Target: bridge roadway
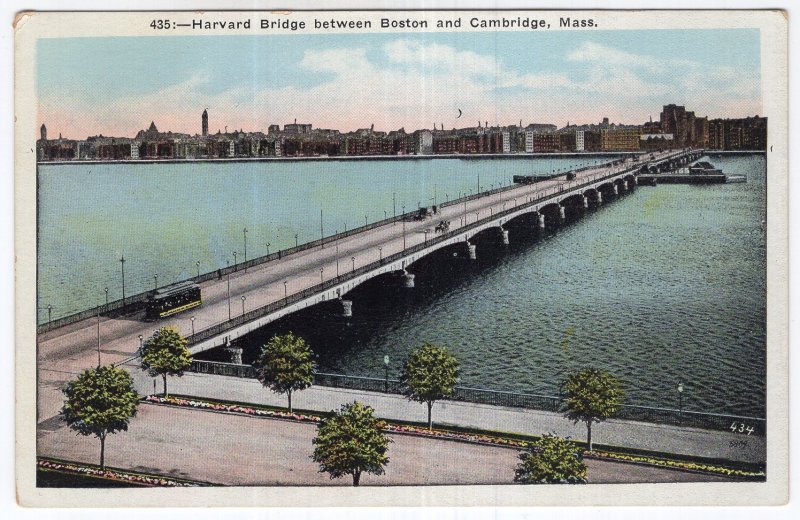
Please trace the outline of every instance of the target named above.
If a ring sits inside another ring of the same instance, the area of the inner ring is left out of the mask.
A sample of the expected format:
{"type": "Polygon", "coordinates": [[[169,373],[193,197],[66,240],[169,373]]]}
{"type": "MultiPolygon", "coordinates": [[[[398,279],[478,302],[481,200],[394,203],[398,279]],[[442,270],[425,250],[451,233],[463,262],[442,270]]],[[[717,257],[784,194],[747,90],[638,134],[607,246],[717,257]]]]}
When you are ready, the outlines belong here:
{"type": "MultiPolygon", "coordinates": [[[[399,273],[418,259],[438,249],[460,243],[467,254],[467,240],[493,227],[500,234],[503,224],[527,213],[535,213],[531,225],[539,224],[539,216],[546,220],[559,219],[559,203],[602,204],[602,194],[625,189],[623,182],[632,183],[644,164],[682,155],[682,151],[658,153],[652,161],[629,161],[617,166],[603,165],[578,172],[576,179],[568,180],[563,176],[528,185],[518,185],[471,200],[455,202],[441,208],[440,213],[426,220],[388,223],[315,248],[302,251],[212,280],[201,283],[204,302],[202,306],[158,322],[144,321],[142,314],[102,316],[88,319],[39,334],[37,339],[38,381],[38,420],[42,421],[57,414],[63,400],[60,390],[75,374],[98,363],[98,341],[101,363],[118,363],[134,356],[140,345],[140,335],[147,339],[159,326],[172,325],[184,335],[191,336],[193,328],[199,333],[193,339],[190,350],[197,352],[221,345],[283,316],[323,301],[335,300],[359,284],[373,277],[392,272],[399,273]],[[245,319],[236,317],[269,305],[279,308],[254,319],[245,319]],[[445,240],[433,230],[439,220],[449,220],[452,224],[445,240]],[[370,263],[377,267],[361,273],[370,263]],[[380,259],[392,259],[376,266],[380,259]],[[208,335],[209,328],[219,331],[208,335]],[[292,296],[304,292],[303,298],[292,296]],[[324,289],[318,287],[324,281],[324,289]]],[[[356,301],[353,312],[359,312],[356,301]]]]}

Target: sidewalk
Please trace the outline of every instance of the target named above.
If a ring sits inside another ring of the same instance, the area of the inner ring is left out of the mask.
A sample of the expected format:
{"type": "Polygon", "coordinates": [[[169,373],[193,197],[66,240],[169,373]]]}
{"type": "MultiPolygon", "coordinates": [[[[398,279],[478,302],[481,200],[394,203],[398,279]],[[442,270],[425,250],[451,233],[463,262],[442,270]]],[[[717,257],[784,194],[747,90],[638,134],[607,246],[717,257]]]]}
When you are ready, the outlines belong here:
{"type": "MultiPolygon", "coordinates": [[[[766,459],[766,439],[762,437],[685,427],[613,419],[593,425],[593,443],[683,455],[763,464],[766,459]]],[[[435,425],[444,426],[449,425],[487,430],[537,435],[550,432],[582,441],[586,438],[586,423],[574,424],[558,413],[471,403],[442,401],[435,403],[433,409],[433,421],[435,425]]],[[[357,400],[373,407],[377,416],[382,418],[425,423],[427,419],[427,407],[423,404],[409,401],[404,396],[337,388],[313,387],[293,394],[293,407],[297,409],[326,412],[339,408],[341,404],[357,400]]],[[[265,388],[257,380],[204,374],[188,373],[181,377],[168,378],[168,393],[187,395],[205,398],[283,407],[287,406],[287,396],[276,394],[265,388]]],[[[135,366],[128,366],[140,395],[153,394],[153,380],[135,366]]],[[[157,393],[163,392],[160,377],[157,383],[157,393]]]]}

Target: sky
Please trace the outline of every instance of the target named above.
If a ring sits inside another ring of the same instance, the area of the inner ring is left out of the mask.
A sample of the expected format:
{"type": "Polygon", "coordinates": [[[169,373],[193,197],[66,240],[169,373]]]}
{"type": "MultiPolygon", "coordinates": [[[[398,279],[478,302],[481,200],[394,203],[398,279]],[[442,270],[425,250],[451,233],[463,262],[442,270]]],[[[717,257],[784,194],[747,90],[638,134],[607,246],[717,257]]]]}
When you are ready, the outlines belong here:
{"type": "Polygon", "coordinates": [[[41,39],[37,47],[38,121],[47,125],[49,137],[84,138],[90,135],[130,136],[154,121],[160,131],[199,133],[202,110],[209,109],[209,131],[225,130],[266,131],[268,125],[300,122],[347,131],[374,125],[376,130],[432,128],[434,123],[448,128],[474,126],[480,121],[495,125],[542,123],[598,123],[604,116],[617,123],[638,124],[658,117],[663,104],[677,103],[708,117],[743,117],[762,113],[759,32],[751,29],[688,30],[480,32],[377,34],[136,37],[41,39]]]}

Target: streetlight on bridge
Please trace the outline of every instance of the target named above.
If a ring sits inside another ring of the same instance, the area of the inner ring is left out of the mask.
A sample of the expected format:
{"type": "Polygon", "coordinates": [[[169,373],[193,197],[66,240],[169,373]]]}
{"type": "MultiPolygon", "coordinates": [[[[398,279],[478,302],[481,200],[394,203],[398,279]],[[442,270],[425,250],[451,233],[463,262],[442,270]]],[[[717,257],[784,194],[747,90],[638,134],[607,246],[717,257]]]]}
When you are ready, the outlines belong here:
{"type": "Polygon", "coordinates": [[[683,418],[682,417],[682,397],[684,389],[683,384],[679,381],[677,388],[677,389],[679,396],[679,417],[683,418]]]}
{"type": "Polygon", "coordinates": [[[320,278],[321,284],[324,284],[324,279],[323,275],[324,271],[324,267],[320,267],[320,278]]]}
{"type": "Polygon", "coordinates": [[[158,275],[156,274],[154,274],[154,291],[157,291],[158,285],[158,275]]]}
{"type": "Polygon", "coordinates": [[[244,295],[241,296],[242,306],[242,316],[244,316],[245,312],[245,306],[246,296],[244,295]]]}
{"type": "Polygon", "coordinates": [[[195,316],[193,316],[190,318],[191,324],[192,336],[194,336],[195,332],[195,316]]]}
{"type": "Polygon", "coordinates": [[[354,272],[355,268],[355,256],[353,256],[351,257],[352,265],[352,272],[354,272]]]}
{"type": "Polygon", "coordinates": [[[105,302],[106,312],[108,311],[109,301],[109,288],[107,287],[104,288],[105,296],[105,302]]]}
{"type": "Polygon", "coordinates": [[[382,263],[382,247],[379,247],[379,263],[382,263]]]}
{"type": "Polygon", "coordinates": [[[122,287],[122,300],[123,306],[124,308],[125,298],[125,285],[124,264],[125,262],[124,255],[122,255],[120,260],[121,264],[122,287]]]}
{"type": "Polygon", "coordinates": [[[200,274],[200,266],[201,262],[200,261],[196,261],[197,276],[199,280],[200,274]]]}
{"type": "Polygon", "coordinates": [[[288,282],[286,281],[283,282],[284,287],[285,299],[286,301],[288,298],[288,291],[287,286],[288,282]]]}
{"type": "Polygon", "coordinates": [[[335,246],[336,268],[336,276],[338,279],[339,275],[339,248],[338,244],[339,240],[338,235],[338,230],[335,230],[335,246]]]}
{"type": "MultiPolygon", "coordinates": [[[[229,320],[230,320],[232,316],[231,309],[231,301],[230,280],[230,271],[228,268],[227,277],[227,292],[228,308],[229,320]]],[[[229,267],[229,263],[226,259],[226,263],[229,267]]]]}
{"type": "Polygon", "coordinates": [[[406,226],[405,209],[405,205],[402,206],[403,216],[403,250],[405,253],[406,247],[406,226]]]}
{"type": "Polygon", "coordinates": [[[269,254],[269,248],[271,244],[270,242],[267,242],[266,245],[267,256],[269,256],[270,252],[269,254]]]}
{"type": "Polygon", "coordinates": [[[234,269],[235,271],[238,269],[237,256],[237,252],[235,251],[233,251],[234,261],[234,269]]]}
{"type": "Polygon", "coordinates": [[[247,260],[247,234],[248,230],[246,227],[243,229],[244,241],[244,261],[246,264],[247,260]]]}

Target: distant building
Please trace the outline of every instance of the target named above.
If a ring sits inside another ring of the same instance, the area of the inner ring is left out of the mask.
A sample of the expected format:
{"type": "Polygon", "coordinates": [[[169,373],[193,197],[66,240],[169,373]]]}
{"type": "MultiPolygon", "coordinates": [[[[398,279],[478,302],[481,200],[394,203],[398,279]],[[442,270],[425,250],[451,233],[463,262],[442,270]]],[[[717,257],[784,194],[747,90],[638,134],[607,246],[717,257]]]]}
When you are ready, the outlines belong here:
{"type": "Polygon", "coordinates": [[[433,153],[433,135],[431,131],[427,130],[420,130],[415,133],[415,153],[419,155],[429,155],[433,153]]]}
{"type": "Polygon", "coordinates": [[[639,149],[641,130],[639,126],[633,127],[604,128],[600,130],[600,148],[604,151],[630,151],[639,149]]]}
{"type": "Polygon", "coordinates": [[[207,137],[208,133],[208,115],[207,110],[204,110],[202,114],[201,120],[202,130],[202,135],[207,137]]]}
{"type": "Polygon", "coordinates": [[[284,125],[284,133],[292,135],[310,134],[312,130],[312,124],[298,124],[295,119],[294,124],[288,124],[284,125]]]}
{"type": "Polygon", "coordinates": [[[585,151],[585,131],[581,130],[575,130],[575,151],[585,151]]]}
{"type": "Polygon", "coordinates": [[[639,146],[640,149],[651,151],[656,150],[666,150],[675,148],[673,134],[656,133],[658,134],[644,134],[640,135],[639,146]]]}
{"type": "Polygon", "coordinates": [[[716,119],[708,121],[708,148],[722,150],[767,150],[767,118],[756,116],[740,119],[716,119]]]}

